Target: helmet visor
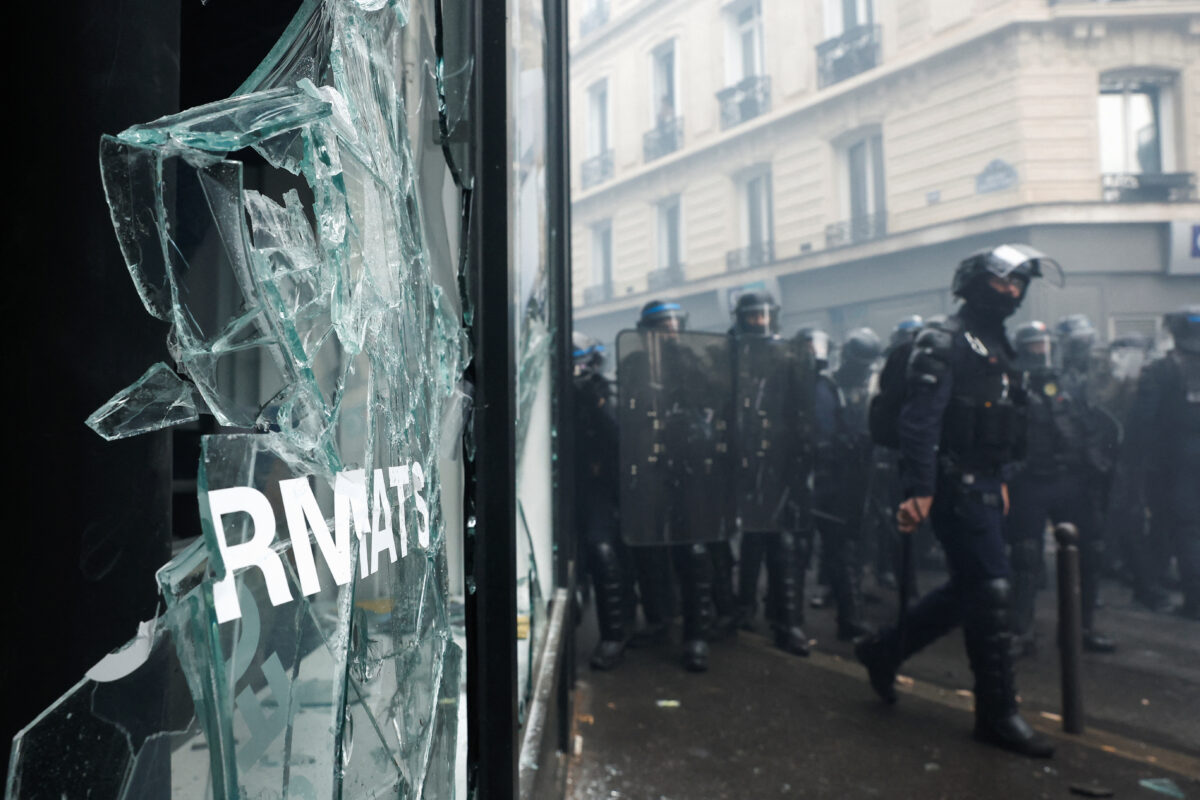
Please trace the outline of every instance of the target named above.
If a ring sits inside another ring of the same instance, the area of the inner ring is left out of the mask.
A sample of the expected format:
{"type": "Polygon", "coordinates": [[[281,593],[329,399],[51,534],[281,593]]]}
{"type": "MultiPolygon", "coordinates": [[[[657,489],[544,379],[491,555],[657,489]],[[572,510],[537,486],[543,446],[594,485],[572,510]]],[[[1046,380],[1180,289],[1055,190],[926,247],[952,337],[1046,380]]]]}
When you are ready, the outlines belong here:
{"type": "Polygon", "coordinates": [[[987,269],[991,274],[1003,279],[1022,277],[1028,280],[1035,277],[1041,277],[1057,287],[1061,287],[1066,283],[1063,270],[1057,261],[1033,247],[1021,244],[1007,244],[996,248],[988,254],[987,269]]]}

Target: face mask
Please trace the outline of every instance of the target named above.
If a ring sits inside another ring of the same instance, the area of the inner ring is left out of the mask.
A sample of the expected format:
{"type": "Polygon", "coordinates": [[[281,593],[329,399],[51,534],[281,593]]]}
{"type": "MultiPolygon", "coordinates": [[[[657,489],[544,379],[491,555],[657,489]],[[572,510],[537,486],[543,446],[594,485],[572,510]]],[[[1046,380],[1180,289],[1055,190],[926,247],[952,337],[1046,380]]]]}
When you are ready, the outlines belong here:
{"type": "Polygon", "coordinates": [[[983,281],[977,281],[964,295],[964,300],[974,313],[983,319],[996,322],[1001,322],[1016,312],[1020,305],[1021,298],[997,291],[989,286],[983,281]]]}

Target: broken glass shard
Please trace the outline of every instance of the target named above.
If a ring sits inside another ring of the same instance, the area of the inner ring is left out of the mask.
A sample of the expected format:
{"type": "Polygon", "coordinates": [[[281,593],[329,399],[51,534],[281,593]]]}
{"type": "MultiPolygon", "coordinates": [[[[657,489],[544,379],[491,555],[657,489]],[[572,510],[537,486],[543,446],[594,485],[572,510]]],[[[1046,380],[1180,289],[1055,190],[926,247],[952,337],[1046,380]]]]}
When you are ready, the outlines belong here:
{"type": "Polygon", "coordinates": [[[137,381],[119,392],[86,419],[86,424],[105,439],[111,441],[165,428],[174,425],[198,419],[197,393],[194,385],[183,379],[167,365],[160,362],[154,365],[137,381]]]}

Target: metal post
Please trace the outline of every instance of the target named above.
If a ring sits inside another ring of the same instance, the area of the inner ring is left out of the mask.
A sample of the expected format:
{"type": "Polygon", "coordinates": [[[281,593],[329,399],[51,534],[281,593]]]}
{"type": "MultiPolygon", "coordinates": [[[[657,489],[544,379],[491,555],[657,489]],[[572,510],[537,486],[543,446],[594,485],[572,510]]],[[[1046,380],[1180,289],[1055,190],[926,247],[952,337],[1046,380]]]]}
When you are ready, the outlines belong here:
{"type": "Polygon", "coordinates": [[[476,589],[466,595],[469,795],[478,800],[509,800],[517,795],[517,719],[516,574],[515,352],[513,321],[513,275],[510,238],[509,173],[512,164],[508,131],[510,120],[508,61],[511,38],[506,3],[475,0],[473,108],[474,184],[470,197],[469,266],[475,313],[471,328],[476,352],[468,374],[475,386],[473,437],[477,448],[471,476],[474,503],[468,507],[466,562],[468,578],[476,589]]]}
{"type": "Polygon", "coordinates": [[[1061,670],[1062,724],[1064,732],[1078,734],[1084,732],[1082,689],[1080,672],[1082,657],[1082,615],[1079,540],[1079,534],[1075,526],[1069,523],[1061,523],[1055,527],[1055,537],[1057,542],[1058,624],[1061,670]]]}
{"type": "Polygon", "coordinates": [[[556,337],[553,354],[554,498],[554,531],[556,588],[566,589],[568,599],[566,630],[563,638],[562,677],[558,682],[559,723],[558,746],[561,751],[569,751],[573,713],[571,700],[575,681],[575,570],[578,532],[575,527],[573,353],[573,321],[570,246],[569,92],[568,11],[566,0],[544,0],[544,16],[546,28],[547,144],[547,220],[553,329],[556,337]]]}

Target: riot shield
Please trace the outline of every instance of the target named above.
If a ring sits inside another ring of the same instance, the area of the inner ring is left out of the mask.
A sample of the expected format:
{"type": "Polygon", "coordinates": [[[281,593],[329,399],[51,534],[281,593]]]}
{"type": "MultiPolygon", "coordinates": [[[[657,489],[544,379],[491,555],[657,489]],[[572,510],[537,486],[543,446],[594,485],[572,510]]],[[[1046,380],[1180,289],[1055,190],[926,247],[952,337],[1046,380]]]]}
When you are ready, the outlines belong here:
{"type": "Polygon", "coordinates": [[[711,333],[628,330],[617,336],[620,455],[620,513],[622,537],[630,545],[658,545],[717,541],[728,537],[735,527],[732,486],[730,359],[727,337],[711,333]]]}
{"type": "Polygon", "coordinates": [[[737,513],[742,531],[775,532],[794,530],[800,523],[796,514],[808,511],[807,482],[809,451],[812,396],[812,362],[801,357],[784,341],[774,337],[734,337],[732,341],[735,418],[735,485],[737,513]]]}

